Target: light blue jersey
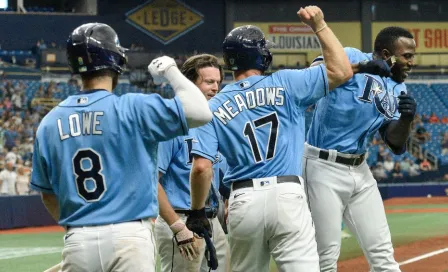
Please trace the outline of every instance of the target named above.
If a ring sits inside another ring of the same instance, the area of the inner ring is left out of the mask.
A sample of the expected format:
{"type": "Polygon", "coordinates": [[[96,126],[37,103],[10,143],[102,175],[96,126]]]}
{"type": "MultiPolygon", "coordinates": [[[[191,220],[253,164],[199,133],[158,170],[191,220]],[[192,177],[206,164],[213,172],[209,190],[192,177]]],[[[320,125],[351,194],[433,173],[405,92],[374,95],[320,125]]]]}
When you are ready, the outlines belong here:
{"type": "MultiPolygon", "coordinates": [[[[168,141],[162,142],[159,145],[158,158],[158,168],[161,173],[163,173],[160,182],[166,193],[169,201],[173,209],[180,209],[189,210],[191,202],[190,193],[190,174],[193,158],[191,153],[194,141],[196,141],[194,131],[197,129],[191,129],[188,136],[180,136],[168,141]]],[[[217,208],[219,195],[219,167],[224,161],[222,155],[218,154],[214,161],[213,174],[214,172],[211,190],[206,206],[208,207],[217,208]]]]}
{"type": "Polygon", "coordinates": [[[163,99],[158,95],[128,94],[119,97],[104,90],[95,90],[68,97],[44,117],[38,129],[34,147],[31,187],[36,190],[56,195],[60,206],[60,225],[76,226],[99,225],[130,221],[143,218],[156,217],[158,213],[157,194],[157,150],[159,141],[165,141],[174,137],[187,134],[188,130],[181,103],[178,99],[163,99]]]}
{"type": "MultiPolygon", "coordinates": [[[[386,123],[399,118],[397,99],[401,91],[407,91],[404,83],[400,84],[389,78],[382,78],[378,76],[367,74],[355,74],[349,81],[333,90],[323,99],[317,103],[314,115],[307,137],[307,141],[309,144],[322,149],[334,149],[341,153],[356,154],[361,154],[366,152],[368,142],[370,137],[377,132],[380,127],[386,123]]],[[[345,48],[345,51],[351,63],[358,63],[365,60],[372,60],[372,54],[366,54],[354,48],[345,48]]]]}
{"type": "Polygon", "coordinates": [[[228,169],[224,178],[225,185],[229,187],[233,181],[255,178],[290,175],[301,175],[301,158],[303,151],[305,136],[305,128],[304,124],[305,110],[328,92],[328,85],[325,67],[321,66],[300,70],[282,70],[267,76],[253,76],[226,86],[222,91],[209,101],[213,117],[212,121],[206,125],[196,130],[198,143],[194,143],[192,153],[213,161],[218,151],[227,159],[228,169]]]}

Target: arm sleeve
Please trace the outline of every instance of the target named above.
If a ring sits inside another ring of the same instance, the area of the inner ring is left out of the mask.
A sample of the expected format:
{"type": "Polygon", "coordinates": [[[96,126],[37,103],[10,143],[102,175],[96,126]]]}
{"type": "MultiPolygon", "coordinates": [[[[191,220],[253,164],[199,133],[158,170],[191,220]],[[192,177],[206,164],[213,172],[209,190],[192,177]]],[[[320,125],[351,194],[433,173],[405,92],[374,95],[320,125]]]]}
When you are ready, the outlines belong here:
{"type": "Polygon", "coordinates": [[[46,161],[44,157],[42,156],[42,152],[40,148],[38,138],[35,139],[33,158],[32,161],[33,168],[30,185],[30,188],[34,190],[46,193],[54,194],[49,178],[48,174],[46,161]]]}
{"type": "Polygon", "coordinates": [[[173,99],[164,99],[156,93],[152,95],[137,95],[134,97],[135,105],[134,110],[136,113],[138,124],[143,135],[152,140],[160,142],[169,140],[177,136],[188,134],[188,128],[180,100],[177,96],[173,99]]]}
{"type": "Polygon", "coordinates": [[[166,172],[169,167],[172,157],[173,159],[174,146],[176,142],[176,138],[168,141],[160,142],[158,148],[158,170],[164,174],[166,173],[166,172]]]}
{"type": "Polygon", "coordinates": [[[209,160],[213,163],[215,162],[216,156],[218,152],[218,142],[216,133],[215,129],[213,125],[213,120],[200,128],[195,129],[195,140],[193,143],[192,154],[201,156],[209,160]]]}
{"type": "Polygon", "coordinates": [[[316,103],[317,101],[328,93],[329,88],[325,66],[322,64],[306,69],[296,70],[282,70],[276,73],[280,80],[287,89],[287,92],[299,108],[305,109],[309,106],[316,103]]]}

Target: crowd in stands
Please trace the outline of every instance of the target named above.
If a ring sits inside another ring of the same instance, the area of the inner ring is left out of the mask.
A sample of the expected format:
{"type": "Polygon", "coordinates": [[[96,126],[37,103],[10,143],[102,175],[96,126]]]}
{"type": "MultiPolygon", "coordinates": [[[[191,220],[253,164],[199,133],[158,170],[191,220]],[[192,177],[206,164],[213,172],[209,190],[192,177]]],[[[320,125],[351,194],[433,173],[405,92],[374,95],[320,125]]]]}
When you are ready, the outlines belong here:
{"type": "MultiPolygon", "coordinates": [[[[0,169],[0,195],[25,195],[30,194],[29,183],[32,164],[33,144],[34,136],[41,118],[46,113],[39,105],[31,106],[31,101],[27,101],[25,94],[26,84],[20,82],[14,86],[10,81],[3,81],[0,85],[0,169]]],[[[55,89],[54,84],[46,90],[42,90],[41,95],[51,95],[52,89],[55,89]]]]}
{"type": "MultiPolygon", "coordinates": [[[[379,135],[378,133],[372,140],[372,146],[377,146],[376,158],[370,161],[372,162],[370,166],[373,174],[377,181],[380,181],[392,178],[401,178],[417,176],[424,172],[435,170],[438,167],[432,163],[420,153],[416,158],[408,153],[400,156],[393,155],[379,135]]],[[[432,135],[425,129],[424,124],[440,124],[438,123],[448,124],[448,116],[444,116],[440,118],[434,113],[429,116],[416,114],[414,121],[412,124],[412,132],[411,137],[420,144],[423,144],[433,139],[432,135]]],[[[445,130],[441,135],[435,135],[435,140],[440,141],[441,151],[441,155],[444,156],[448,153],[448,130],[445,130]]],[[[444,179],[448,181],[448,175],[444,175],[444,179]]]]}

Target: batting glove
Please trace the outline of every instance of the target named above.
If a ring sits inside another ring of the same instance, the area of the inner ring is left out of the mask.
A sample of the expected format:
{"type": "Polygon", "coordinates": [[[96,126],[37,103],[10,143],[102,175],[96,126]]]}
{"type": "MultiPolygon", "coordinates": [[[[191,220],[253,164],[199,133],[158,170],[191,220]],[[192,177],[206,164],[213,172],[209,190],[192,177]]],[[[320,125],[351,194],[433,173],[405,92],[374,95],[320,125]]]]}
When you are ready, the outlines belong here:
{"type": "Polygon", "coordinates": [[[174,67],[172,66],[177,67],[177,65],[174,59],[170,57],[166,56],[162,56],[153,60],[148,66],[148,70],[151,75],[153,78],[154,84],[158,85],[163,83],[168,81],[165,78],[165,73],[169,68],[174,67]]]}
{"type": "Polygon", "coordinates": [[[212,232],[210,224],[206,216],[205,208],[203,208],[199,210],[192,210],[189,214],[187,218],[186,225],[189,229],[198,235],[202,237],[206,234],[212,237],[212,232]]]}
{"type": "Polygon", "coordinates": [[[384,60],[377,59],[379,60],[364,61],[359,63],[359,73],[366,73],[376,75],[378,75],[382,77],[389,77],[393,74],[391,74],[391,69],[387,62],[384,60]]]}
{"type": "Polygon", "coordinates": [[[178,246],[180,252],[183,257],[188,260],[191,261],[197,258],[200,254],[200,250],[195,238],[193,232],[188,229],[185,224],[180,218],[175,222],[170,227],[175,236],[174,236],[178,246]]]}
{"type": "Polygon", "coordinates": [[[402,91],[400,95],[398,97],[399,101],[398,102],[398,112],[401,114],[400,119],[402,119],[412,121],[414,118],[416,111],[417,104],[414,98],[403,91],[402,91]]]}

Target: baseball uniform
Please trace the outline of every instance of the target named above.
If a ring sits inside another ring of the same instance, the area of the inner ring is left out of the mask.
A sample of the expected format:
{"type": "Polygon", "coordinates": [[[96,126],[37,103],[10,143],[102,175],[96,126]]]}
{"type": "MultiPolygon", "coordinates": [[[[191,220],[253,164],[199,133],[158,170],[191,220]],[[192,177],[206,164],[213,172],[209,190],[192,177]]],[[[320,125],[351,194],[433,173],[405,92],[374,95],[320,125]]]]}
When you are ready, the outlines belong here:
{"type": "MultiPolygon", "coordinates": [[[[406,91],[404,84],[397,83],[391,79],[367,74],[356,74],[349,81],[338,87],[323,99],[318,101],[312,122],[307,137],[303,162],[303,176],[306,182],[306,188],[312,214],[316,229],[316,237],[320,259],[321,271],[336,271],[341,242],[341,218],[356,237],[366,256],[372,271],[400,271],[398,265],[394,259],[390,233],[385,214],[382,199],[374,179],[365,159],[365,155],[370,137],[391,120],[398,120],[399,116],[397,109],[397,98],[401,91],[406,91]]],[[[344,48],[351,63],[358,63],[365,60],[371,60],[373,56],[352,48],[344,48]]]]}
{"type": "Polygon", "coordinates": [[[155,260],[156,250],[152,231],[147,225],[147,219],[156,217],[158,213],[157,192],[157,156],[158,142],[167,140],[176,136],[187,134],[188,130],[182,107],[177,97],[171,100],[163,99],[158,95],[127,94],[119,97],[105,90],[91,90],[68,97],[43,118],[37,132],[33,157],[32,189],[56,195],[60,209],[59,224],[67,228],[63,252],[63,262],[62,271],[155,271],[155,260]]]}
{"type": "Polygon", "coordinates": [[[328,93],[328,85],[325,68],[323,65],[303,70],[282,70],[267,76],[252,76],[228,85],[208,103],[214,116],[211,122],[196,130],[198,142],[193,144],[192,153],[213,161],[218,151],[227,159],[228,167],[223,182],[232,189],[229,200],[229,239],[231,251],[232,271],[269,271],[270,255],[275,259],[279,271],[310,272],[319,271],[318,259],[314,229],[304,190],[301,174],[301,159],[296,156],[303,153],[305,113],[306,108],[328,93]]]}

